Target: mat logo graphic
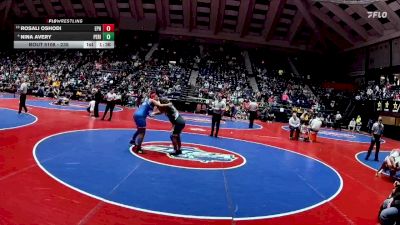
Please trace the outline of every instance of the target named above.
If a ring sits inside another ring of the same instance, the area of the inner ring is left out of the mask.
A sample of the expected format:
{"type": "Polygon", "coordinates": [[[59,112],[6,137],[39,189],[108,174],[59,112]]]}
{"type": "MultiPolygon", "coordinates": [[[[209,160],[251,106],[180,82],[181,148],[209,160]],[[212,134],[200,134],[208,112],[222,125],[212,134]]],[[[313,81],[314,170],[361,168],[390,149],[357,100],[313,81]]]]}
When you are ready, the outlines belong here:
{"type": "MultiPolygon", "coordinates": [[[[198,122],[203,123],[211,123],[211,119],[206,117],[198,117],[184,116],[184,119],[188,121],[198,122]]],[[[222,121],[221,120],[221,124],[223,124],[226,122],[222,121]]]]}
{"type": "Polygon", "coordinates": [[[203,163],[219,162],[224,163],[229,163],[234,161],[238,158],[235,155],[231,154],[208,152],[200,149],[196,147],[183,147],[181,148],[182,152],[183,153],[177,156],[173,156],[169,155],[170,153],[174,152],[174,150],[172,146],[157,145],[146,145],[148,146],[143,146],[144,151],[151,151],[163,153],[167,154],[170,157],[174,159],[184,160],[191,161],[195,161],[203,163]]]}
{"type": "Polygon", "coordinates": [[[189,128],[190,130],[195,131],[207,131],[205,129],[199,128],[189,128]]]}
{"type": "Polygon", "coordinates": [[[209,118],[193,117],[185,117],[184,116],[185,120],[197,122],[207,123],[211,121],[210,120],[209,118]]]}
{"type": "Polygon", "coordinates": [[[318,132],[321,134],[332,136],[344,138],[357,138],[354,135],[342,133],[328,131],[324,131],[322,130],[318,132]]]}

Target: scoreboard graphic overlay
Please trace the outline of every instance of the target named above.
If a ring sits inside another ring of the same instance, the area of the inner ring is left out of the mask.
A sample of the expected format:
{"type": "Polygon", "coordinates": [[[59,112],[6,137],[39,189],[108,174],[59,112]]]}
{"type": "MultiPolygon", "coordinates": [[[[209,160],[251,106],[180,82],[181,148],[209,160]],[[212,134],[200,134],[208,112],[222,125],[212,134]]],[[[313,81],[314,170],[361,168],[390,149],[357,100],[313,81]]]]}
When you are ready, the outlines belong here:
{"type": "Polygon", "coordinates": [[[109,23],[101,24],[84,24],[81,19],[71,20],[50,19],[43,24],[14,24],[15,31],[14,34],[14,48],[17,49],[113,49],[115,46],[115,28],[114,24],[109,23]]]}

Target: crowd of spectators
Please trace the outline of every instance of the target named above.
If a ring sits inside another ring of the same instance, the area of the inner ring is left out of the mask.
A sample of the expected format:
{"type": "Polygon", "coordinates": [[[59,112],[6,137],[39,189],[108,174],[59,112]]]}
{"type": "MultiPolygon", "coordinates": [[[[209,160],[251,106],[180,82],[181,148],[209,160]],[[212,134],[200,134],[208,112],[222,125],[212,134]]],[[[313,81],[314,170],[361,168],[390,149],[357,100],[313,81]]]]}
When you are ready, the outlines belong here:
{"type": "Polygon", "coordinates": [[[258,91],[254,91],[249,82],[249,75],[246,69],[242,52],[238,49],[230,46],[200,45],[186,43],[172,44],[168,41],[162,41],[157,46],[150,57],[146,57],[153,47],[152,43],[143,43],[139,46],[112,50],[81,51],[77,50],[51,50],[41,51],[37,50],[5,52],[0,53],[0,90],[14,92],[22,78],[29,83],[29,93],[42,97],[66,97],[73,99],[89,101],[93,99],[92,89],[99,89],[104,94],[113,88],[121,99],[122,104],[129,105],[138,105],[149,91],[156,89],[163,95],[172,98],[179,98],[186,88],[190,88],[189,81],[193,69],[199,72],[194,89],[196,97],[207,99],[213,99],[217,93],[222,95],[230,109],[237,111],[239,117],[246,118],[246,102],[255,101],[259,103],[261,113],[268,119],[274,114],[270,111],[273,106],[284,105],[289,109],[293,106],[304,108],[319,108],[318,100],[306,87],[302,80],[292,77],[287,74],[280,75],[277,70],[269,69],[266,65],[254,63],[254,75],[258,85],[258,91]]]}
{"type": "Polygon", "coordinates": [[[400,91],[397,87],[397,85],[395,85],[396,81],[392,83],[385,79],[381,79],[378,83],[378,81],[371,81],[367,83],[364,87],[360,88],[358,92],[354,95],[355,100],[396,100],[396,101],[400,100],[400,91]]]}
{"type": "Polygon", "coordinates": [[[52,50],[6,51],[0,52],[0,91],[6,91],[15,92],[21,78],[29,82],[29,93],[39,96],[57,97],[64,96],[74,99],[85,100],[93,100],[92,89],[99,88],[104,94],[113,88],[121,96],[122,104],[134,105],[140,102],[150,90],[157,89],[162,95],[177,99],[188,89],[194,89],[193,97],[205,99],[213,99],[217,93],[222,95],[230,106],[240,113],[245,111],[244,102],[255,101],[259,103],[261,113],[267,118],[272,115],[271,107],[279,107],[280,111],[283,106],[291,112],[294,107],[302,112],[304,108],[310,108],[317,112],[331,110],[325,115],[325,119],[340,108],[340,103],[344,105],[347,99],[354,98],[358,100],[371,99],[395,99],[400,100],[400,92],[387,83],[374,84],[370,83],[365,88],[354,94],[322,88],[318,85],[293,75],[283,59],[268,58],[256,51],[250,54],[252,65],[252,75],[245,66],[245,57],[242,50],[236,47],[228,45],[215,45],[199,44],[181,41],[177,44],[168,40],[160,41],[155,48],[154,43],[138,38],[132,46],[124,45],[120,49],[110,50],[84,51],[80,50],[52,50]],[[198,71],[198,76],[194,86],[189,85],[192,71],[198,71]],[[258,90],[254,89],[250,84],[250,78],[255,78],[258,90]],[[147,55],[152,51],[151,58],[147,55]]]}
{"type": "Polygon", "coordinates": [[[253,91],[251,88],[247,79],[247,73],[244,64],[244,60],[240,50],[230,47],[225,47],[205,46],[203,50],[203,54],[199,62],[199,74],[197,78],[197,83],[199,86],[199,92],[198,96],[202,98],[213,98],[216,93],[220,93],[228,99],[233,101],[242,98],[247,98],[251,97],[253,91]]]}
{"type": "MultiPolygon", "coordinates": [[[[65,96],[73,99],[84,100],[89,100],[93,99],[92,90],[96,88],[100,89],[104,94],[113,88],[121,96],[123,104],[136,103],[135,99],[140,98],[152,89],[157,88],[166,95],[177,95],[181,92],[182,86],[186,85],[191,71],[185,66],[180,66],[184,63],[173,63],[168,61],[162,60],[162,57],[152,58],[145,60],[145,56],[152,46],[152,43],[138,49],[131,49],[127,51],[119,49],[113,50],[82,51],[72,50],[49,50],[41,51],[37,50],[4,52],[0,53],[0,91],[4,91],[15,92],[18,85],[22,79],[29,83],[29,93],[42,97],[56,97],[65,96]]],[[[161,54],[170,50],[159,47],[157,52],[161,54]]]]}

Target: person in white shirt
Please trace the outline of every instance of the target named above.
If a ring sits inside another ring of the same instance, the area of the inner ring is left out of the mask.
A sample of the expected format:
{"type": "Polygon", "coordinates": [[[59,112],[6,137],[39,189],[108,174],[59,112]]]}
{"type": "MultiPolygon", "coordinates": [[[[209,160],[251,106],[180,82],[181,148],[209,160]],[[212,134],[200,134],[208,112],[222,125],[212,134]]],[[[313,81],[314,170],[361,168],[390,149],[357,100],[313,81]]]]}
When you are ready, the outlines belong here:
{"type": "Polygon", "coordinates": [[[252,100],[249,104],[249,118],[250,122],[249,124],[249,128],[253,128],[254,122],[255,118],[256,120],[257,114],[258,106],[257,102],[253,101],[252,100]]]}
{"type": "Polygon", "coordinates": [[[356,123],[355,119],[353,117],[352,120],[349,122],[348,129],[349,130],[354,132],[355,131],[356,123]]]}
{"type": "Polygon", "coordinates": [[[377,170],[376,175],[377,176],[378,176],[384,171],[385,171],[389,170],[390,176],[393,177],[395,176],[397,171],[400,169],[400,149],[393,149],[388,156],[386,156],[380,168],[377,170]]]}
{"type": "Polygon", "coordinates": [[[26,105],[26,97],[28,89],[28,86],[24,79],[21,79],[21,83],[22,82],[19,89],[20,94],[19,109],[18,114],[20,114],[22,110],[23,107],[24,109],[26,114],[28,111],[26,105]]]}
{"type": "Polygon", "coordinates": [[[339,111],[337,111],[337,114],[335,116],[335,129],[337,129],[341,130],[341,121],[342,117],[339,111]]]}
{"type": "Polygon", "coordinates": [[[113,112],[115,105],[115,101],[117,96],[116,95],[114,91],[114,89],[113,89],[107,93],[106,98],[107,103],[105,111],[103,115],[102,120],[104,120],[106,115],[108,111],[109,109],[110,111],[110,116],[108,120],[109,121],[111,121],[113,112]]]}
{"type": "Polygon", "coordinates": [[[89,102],[88,111],[89,112],[91,117],[94,117],[94,112],[96,101],[94,100],[92,100],[89,102]]]}
{"type": "Polygon", "coordinates": [[[294,112],[289,120],[290,137],[291,140],[293,140],[293,133],[296,132],[296,140],[298,139],[300,131],[300,120],[297,116],[297,113],[294,112]]]}
{"type": "Polygon", "coordinates": [[[115,100],[115,104],[122,104],[122,95],[118,92],[116,95],[115,100]]]}
{"type": "Polygon", "coordinates": [[[371,130],[371,141],[370,146],[368,150],[367,156],[366,156],[365,160],[368,160],[371,153],[373,149],[374,145],[376,145],[375,154],[375,161],[379,161],[379,154],[381,138],[383,134],[384,130],[384,126],[382,122],[382,117],[379,117],[377,122],[374,123],[371,130]]]}
{"type": "Polygon", "coordinates": [[[310,125],[310,131],[315,132],[317,133],[320,129],[322,125],[322,119],[321,121],[320,117],[316,116],[318,117],[315,117],[315,118],[311,120],[310,125]]]}
{"type": "Polygon", "coordinates": [[[219,94],[218,93],[216,99],[214,102],[212,106],[212,114],[213,112],[212,119],[212,125],[211,132],[210,136],[212,137],[214,134],[214,127],[215,129],[215,137],[218,137],[219,128],[220,126],[220,122],[225,111],[226,107],[226,105],[224,101],[222,101],[222,96],[219,94]]]}

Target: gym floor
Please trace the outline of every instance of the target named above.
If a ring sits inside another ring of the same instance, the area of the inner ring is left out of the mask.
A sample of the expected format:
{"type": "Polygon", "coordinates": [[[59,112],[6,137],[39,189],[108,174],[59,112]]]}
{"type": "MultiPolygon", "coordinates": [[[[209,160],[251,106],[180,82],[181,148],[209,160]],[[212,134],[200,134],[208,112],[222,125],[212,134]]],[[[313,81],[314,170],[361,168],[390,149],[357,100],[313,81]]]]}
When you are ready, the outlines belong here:
{"type": "Polygon", "coordinates": [[[143,147],[146,154],[131,153],[128,142],[136,129],[132,119],[133,109],[120,107],[115,111],[111,122],[90,118],[85,107],[86,103],[72,102],[70,106],[54,106],[49,99],[27,98],[29,114],[17,115],[18,99],[8,94],[0,94],[0,220],[0,224],[161,224],[165,225],[190,224],[235,224],[239,225],[254,224],[266,225],[287,224],[300,225],[377,224],[377,214],[380,205],[392,189],[392,183],[387,176],[375,177],[375,170],[390,150],[399,146],[399,142],[384,137],[385,142],[381,145],[380,162],[364,161],[365,153],[369,145],[369,137],[365,135],[325,129],[320,132],[316,143],[289,140],[286,124],[256,122],[254,129],[247,129],[248,121],[223,121],[218,138],[209,137],[210,116],[182,113],[187,123],[182,136],[184,154],[176,157],[168,155],[172,150],[169,138],[171,126],[166,117],[162,115],[147,119],[148,127],[143,147]]]}

